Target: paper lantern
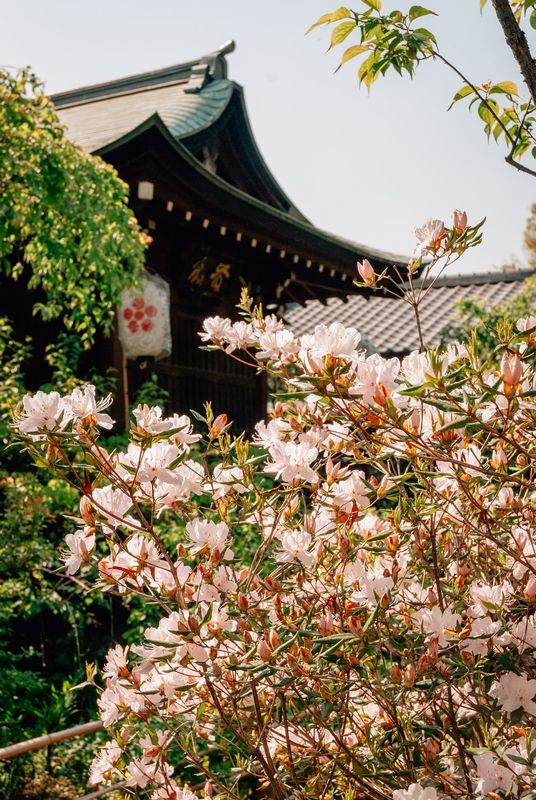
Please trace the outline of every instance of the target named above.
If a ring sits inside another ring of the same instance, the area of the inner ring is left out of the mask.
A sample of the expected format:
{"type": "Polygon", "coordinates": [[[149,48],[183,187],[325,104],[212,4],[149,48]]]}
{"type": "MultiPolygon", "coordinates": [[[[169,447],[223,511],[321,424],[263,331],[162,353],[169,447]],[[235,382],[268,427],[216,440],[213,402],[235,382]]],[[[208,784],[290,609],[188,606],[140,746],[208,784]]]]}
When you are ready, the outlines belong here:
{"type": "Polygon", "coordinates": [[[146,273],[140,286],[134,289],[124,289],[121,296],[121,304],[118,309],[119,337],[125,357],[131,359],[141,356],[152,356],[158,359],[171,355],[172,343],[170,321],[170,294],[168,284],[159,276],[146,273]]]}

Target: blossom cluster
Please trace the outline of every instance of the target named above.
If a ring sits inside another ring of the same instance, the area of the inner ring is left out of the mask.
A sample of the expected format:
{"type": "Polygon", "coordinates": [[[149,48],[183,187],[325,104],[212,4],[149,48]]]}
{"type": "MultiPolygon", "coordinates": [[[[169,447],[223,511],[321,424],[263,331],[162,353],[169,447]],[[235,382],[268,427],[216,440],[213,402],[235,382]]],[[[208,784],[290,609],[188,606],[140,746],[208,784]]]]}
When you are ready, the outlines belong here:
{"type": "Polygon", "coordinates": [[[525,318],[498,343],[501,367],[493,372],[463,343],[389,359],[360,350],[360,332],[335,322],[297,338],[280,319],[244,304],[239,322],[217,317],[206,320],[200,337],[207,347],[220,349],[278,377],[282,389],[270,419],[258,423],[251,441],[230,436],[225,420],[207,412],[205,433],[195,432],[187,416],[164,417],[160,408],[138,407],[126,451],[109,453],[98,440],[98,429],[111,423],[90,387],[63,399],[55,393],[26,397],[15,426],[31,453],[81,489],[80,528],[66,539],[65,563],[71,575],[80,570],[104,591],[138,595],[160,610],[159,622],[148,627],[141,642],[111,650],[103,669],[98,703],[103,724],[114,735],[93,762],[93,782],[126,781],[128,787],[150,790],[153,800],[191,800],[192,790],[181,781],[178,760],[183,759],[209,782],[203,792],[236,799],[241,777],[251,775],[275,797],[356,797],[401,800],[527,795],[535,791],[536,653],[536,318],[525,318]],[[231,766],[217,773],[210,765],[215,752],[231,766]],[[173,536],[161,534],[165,519],[174,519],[173,536]]]}

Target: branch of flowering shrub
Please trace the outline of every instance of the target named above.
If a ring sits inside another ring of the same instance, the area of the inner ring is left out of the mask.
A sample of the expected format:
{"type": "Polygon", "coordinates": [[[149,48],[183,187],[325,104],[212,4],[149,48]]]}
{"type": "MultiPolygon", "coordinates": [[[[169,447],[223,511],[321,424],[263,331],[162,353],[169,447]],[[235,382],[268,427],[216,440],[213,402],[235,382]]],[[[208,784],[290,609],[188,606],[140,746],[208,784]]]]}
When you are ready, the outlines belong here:
{"type": "Polygon", "coordinates": [[[523,101],[516,84],[512,81],[490,82],[480,85],[470,80],[449,60],[441,53],[435,35],[429,29],[413,26],[422,16],[437,15],[433,10],[417,5],[412,5],[407,13],[397,10],[382,14],[382,0],[362,0],[366,10],[361,13],[342,6],[334,12],[323,15],[306,33],[321,25],[338,24],[332,29],[330,49],[343,43],[353,33],[360,33],[360,44],[351,46],[344,51],[339,67],[358,56],[364,56],[358,71],[359,84],[364,83],[369,90],[378,77],[393,69],[401,76],[405,70],[411,77],[421,62],[431,59],[438,59],[461,78],[463,85],[453,98],[450,108],[461,99],[470,98],[470,109],[476,102],[479,116],[484,123],[484,130],[487,137],[493,136],[497,142],[502,136],[509,148],[509,153],[505,158],[506,162],[525,173],[536,175],[535,171],[516,161],[532,146],[532,157],[536,157],[536,139],[533,132],[535,104],[536,71],[526,36],[520,26],[521,16],[530,12],[531,26],[536,25],[536,14],[534,0],[510,4],[510,0],[492,0],[495,12],[503,29],[506,41],[517,61],[530,95],[529,101],[523,101]],[[504,105],[499,103],[500,98],[504,99],[504,105]]]}
{"type": "Polygon", "coordinates": [[[475,226],[468,225],[467,213],[456,210],[452,213],[453,225],[451,229],[446,228],[443,221],[427,217],[423,225],[414,229],[418,243],[414,252],[415,258],[410,260],[407,267],[407,277],[403,277],[398,267],[393,267],[399,283],[386,270],[378,276],[369,261],[365,259],[357,264],[358,273],[363,281],[353,280],[357,287],[382,288],[385,293],[402,300],[412,307],[414,312],[421,351],[425,350],[419,311],[419,307],[444,271],[462,256],[469,248],[479,245],[482,239],[481,229],[485,222],[485,218],[475,226]],[[423,269],[418,286],[414,285],[414,274],[423,266],[423,257],[432,256],[423,269]],[[430,276],[439,264],[439,268],[430,281],[430,276]]]}
{"type": "MultiPolygon", "coordinates": [[[[535,792],[536,634],[536,318],[529,316],[498,330],[499,369],[492,373],[471,344],[412,353],[401,361],[364,353],[357,330],[334,323],[297,338],[275,315],[265,316],[243,292],[238,323],[216,317],[204,321],[201,341],[275,375],[285,388],[275,399],[272,418],[259,422],[251,441],[231,436],[226,415],[195,414],[201,433],[186,416],[164,417],[160,408],[137,407],[125,452],[106,452],[98,431],[113,424],[91,386],[66,396],[41,392],[25,397],[13,425],[20,440],[40,465],[48,465],[81,490],[79,529],[66,537],[65,563],[69,574],[105,591],[144,598],[161,616],[138,643],[110,650],[98,682],[100,716],[111,737],[91,766],[93,783],[126,783],[131,792],[148,791],[153,800],[196,800],[185,780],[184,763],[210,780],[200,796],[238,799],[246,775],[277,797],[433,800],[535,792]]],[[[417,258],[471,247],[481,233],[456,211],[452,230],[432,219],[419,229],[417,258]]],[[[358,269],[367,286],[377,279],[366,261],[358,269]]],[[[413,301],[418,306],[420,286],[413,284],[413,301]]]]}

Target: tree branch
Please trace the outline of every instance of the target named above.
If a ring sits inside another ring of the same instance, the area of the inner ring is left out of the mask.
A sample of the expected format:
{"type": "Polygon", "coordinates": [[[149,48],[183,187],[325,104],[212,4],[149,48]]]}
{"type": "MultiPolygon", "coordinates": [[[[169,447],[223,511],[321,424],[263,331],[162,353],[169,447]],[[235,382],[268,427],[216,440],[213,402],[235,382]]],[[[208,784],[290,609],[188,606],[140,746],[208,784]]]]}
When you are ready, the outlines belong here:
{"type": "Polygon", "coordinates": [[[492,0],[492,4],[504,34],[506,41],[512,52],[518,64],[524,80],[531,95],[533,102],[536,102],[536,62],[531,53],[525,33],[518,24],[511,6],[509,0],[492,0]]]}
{"type": "Polygon", "coordinates": [[[536,177],[536,171],[532,170],[517,162],[513,160],[512,154],[507,155],[504,160],[510,165],[523,172],[536,177]]]}

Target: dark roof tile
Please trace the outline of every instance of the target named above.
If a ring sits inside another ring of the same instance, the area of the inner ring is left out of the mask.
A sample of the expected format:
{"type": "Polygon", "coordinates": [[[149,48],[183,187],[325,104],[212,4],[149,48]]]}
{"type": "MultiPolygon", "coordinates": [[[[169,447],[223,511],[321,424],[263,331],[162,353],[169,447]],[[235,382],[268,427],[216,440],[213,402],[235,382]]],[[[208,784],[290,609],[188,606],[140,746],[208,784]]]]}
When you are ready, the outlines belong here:
{"type": "MultiPolygon", "coordinates": [[[[326,306],[314,301],[306,301],[306,307],[289,307],[284,319],[296,335],[312,333],[317,325],[338,321],[347,326],[356,327],[370,342],[378,353],[406,353],[419,347],[418,336],[413,309],[400,299],[376,294],[368,300],[358,295],[349,295],[347,304],[338,298],[328,299],[326,306]]],[[[428,346],[438,345],[442,332],[457,319],[456,305],[460,300],[475,298],[493,306],[511,299],[525,287],[527,279],[534,274],[534,270],[516,270],[518,271],[485,273],[468,276],[451,276],[439,279],[426,295],[420,307],[420,316],[424,339],[428,346]]]]}

